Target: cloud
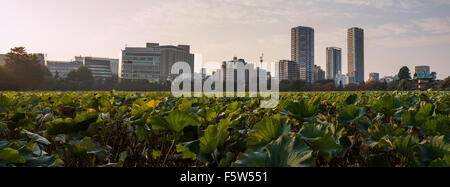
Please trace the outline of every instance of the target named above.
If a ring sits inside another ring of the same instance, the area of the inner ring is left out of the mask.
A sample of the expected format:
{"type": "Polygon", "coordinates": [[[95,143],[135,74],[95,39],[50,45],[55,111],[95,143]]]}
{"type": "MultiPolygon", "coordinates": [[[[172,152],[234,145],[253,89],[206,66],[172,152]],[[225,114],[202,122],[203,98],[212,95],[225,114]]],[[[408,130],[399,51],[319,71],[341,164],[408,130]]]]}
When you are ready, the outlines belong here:
{"type": "Polygon", "coordinates": [[[421,6],[423,5],[423,3],[417,0],[331,0],[332,2],[340,4],[345,4],[359,6],[365,6],[372,7],[380,9],[385,8],[395,8],[408,9],[421,6]]]}
{"type": "Polygon", "coordinates": [[[449,33],[450,31],[450,17],[445,18],[447,19],[442,19],[430,18],[422,19],[413,21],[411,22],[418,26],[423,30],[430,33],[434,34],[438,34],[449,33]]]}
{"type": "Polygon", "coordinates": [[[383,46],[398,47],[410,47],[427,45],[440,44],[450,44],[450,17],[445,18],[427,18],[414,20],[410,20],[402,24],[398,24],[392,23],[377,25],[368,26],[366,29],[367,38],[377,45],[383,46]]]}

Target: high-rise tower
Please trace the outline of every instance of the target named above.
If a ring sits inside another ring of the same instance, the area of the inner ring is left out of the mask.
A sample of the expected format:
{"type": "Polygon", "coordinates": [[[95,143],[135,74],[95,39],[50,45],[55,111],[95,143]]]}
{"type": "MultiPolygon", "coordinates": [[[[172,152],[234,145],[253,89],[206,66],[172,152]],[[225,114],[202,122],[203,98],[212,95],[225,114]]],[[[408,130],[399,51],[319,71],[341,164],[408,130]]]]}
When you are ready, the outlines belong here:
{"type": "Polygon", "coordinates": [[[330,80],[334,80],[339,73],[340,72],[342,72],[342,60],[341,62],[342,56],[342,52],[341,48],[333,47],[327,47],[326,50],[326,79],[330,80]]]}
{"type": "Polygon", "coordinates": [[[314,82],[314,29],[310,27],[299,26],[299,27],[292,28],[291,33],[291,60],[297,63],[299,68],[299,78],[307,81],[308,83],[313,84],[314,82]]]}
{"type": "Polygon", "coordinates": [[[348,71],[349,77],[353,78],[356,84],[357,83],[363,83],[365,79],[364,78],[365,74],[364,73],[364,30],[360,28],[354,27],[349,29],[348,30],[348,71]]]}

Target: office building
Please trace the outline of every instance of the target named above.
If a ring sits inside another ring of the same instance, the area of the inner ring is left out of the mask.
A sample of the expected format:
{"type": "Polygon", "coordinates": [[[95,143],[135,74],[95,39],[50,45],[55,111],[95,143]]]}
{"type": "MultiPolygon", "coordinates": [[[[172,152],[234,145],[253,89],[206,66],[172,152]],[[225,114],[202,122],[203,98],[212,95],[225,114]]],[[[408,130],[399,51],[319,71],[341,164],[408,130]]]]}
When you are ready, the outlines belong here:
{"type": "MultiPolygon", "coordinates": [[[[171,72],[172,65],[178,62],[184,62],[188,63],[191,69],[191,73],[195,72],[194,71],[194,54],[190,54],[190,46],[188,45],[181,45],[175,46],[168,45],[164,46],[158,46],[161,50],[160,76],[160,81],[163,82],[169,80],[173,80],[179,75],[177,74],[173,74],[169,73],[171,72]]],[[[153,45],[152,45],[151,47],[158,47],[153,45]]]]}
{"type": "Polygon", "coordinates": [[[308,83],[313,84],[314,82],[314,29],[310,27],[299,26],[291,29],[291,60],[297,63],[299,68],[299,78],[307,81],[308,83]]]}
{"type": "Polygon", "coordinates": [[[119,75],[120,78],[126,80],[146,80],[153,83],[159,82],[160,78],[160,69],[161,49],[156,47],[150,47],[127,47],[122,51],[119,64],[120,68],[121,66],[121,71],[119,75]]]}
{"type": "Polygon", "coordinates": [[[354,27],[349,29],[348,30],[348,42],[348,76],[355,82],[350,82],[353,83],[363,83],[365,79],[364,78],[364,30],[360,28],[354,27]]]}
{"type": "Polygon", "coordinates": [[[91,72],[94,78],[97,79],[102,79],[111,78],[114,76],[118,76],[118,65],[119,59],[115,59],[98,57],[87,57],[77,56],[76,58],[75,56],[75,61],[82,62],[83,66],[87,67],[91,72]]]}
{"type": "Polygon", "coordinates": [[[337,47],[327,47],[326,50],[326,79],[330,80],[334,80],[338,74],[338,72],[342,72],[342,49],[337,47]]]}
{"type": "Polygon", "coordinates": [[[146,47],[127,47],[122,51],[119,68],[120,68],[120,78],[127,80],[147,80],[154,83],[174,80],[178,74],[170,74],[172,65],[181,61],[188,63],[191,68],[191,73],[193,73],[194,67],[194,55],[190,53],[190,46],[186,45],[170,46],[171,45],[164,46],[160,46],[159,43],[147,43],[146,47]]]}
{"type": "Polygon", "coordinates": [[[68,74],[72,71],[76,71],[81,67],[87,67],[91,72],[94,79],[104,79],[111,78],[118,75],[118,64],[119,60],[117,59],[98,57],[89,57],[75,56],[75,60],[69,61],[46,61],[46,65],[49,70],[54,77],[58,73],[58,78],[67,78],[68,74]]]}
{"type": "Polygon", "coordinates": [[[47,67],[50,72],[51,72],[53,77],[55,77],[63,79],[67,78],[67,77],[70,72],[78,70],[79,68],[83,66],[83,63],[80,61],[47,61],[47,67]]]}
{"type": "Polygon", "coordinates": [[[297,63],[293,61],[285,60],[280,60],[279,63],[279,74],[280,72],[279,78],[280,82],[282,80],[291,80],[298,79],[299,75],[299,69],[297,63]]]}
{"type": "Polygon", "coordinates": [[[430,66],[415,66],[415,74],[418,75],[425,73],[425,74],[429,74],[431,73],[430,70],[430,66]]]}

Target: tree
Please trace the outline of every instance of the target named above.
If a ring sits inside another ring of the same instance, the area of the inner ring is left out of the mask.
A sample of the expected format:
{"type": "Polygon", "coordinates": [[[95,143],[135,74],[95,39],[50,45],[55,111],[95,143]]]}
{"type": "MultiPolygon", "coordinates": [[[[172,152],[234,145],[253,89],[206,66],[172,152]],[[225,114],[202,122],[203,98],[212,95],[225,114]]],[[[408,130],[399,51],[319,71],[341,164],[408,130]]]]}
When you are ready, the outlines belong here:
{"type": "Polygon", "coordinates": [[[369,81],[365,84],[366,91],[367,90],[374,91],[383,90],[382,87],[382,83],[376,80],[371,80],[369,81]]]}
{"type": "Polygon", "coordinates": [[[73,86],[73,88],[84,90],[88,90],[91,89],[94,82],[94,77],[93,79],[92,73],[88,68],[83,66],[78,69],[74,71],[71,71],[68,75],[67,80],[69,83],[69,84],[73,86]]]}
{"type": "Polygon", "coordinates": [[[10,74],[8,72],[4,67],[5,66],[0,66],[0,90],[4,91],[8,90],[12,90],[17,89],[15,84],[11,80],[10,74]]]}
{"type": "Polygon", "coordinates": [[[431,72],[431,76],[436,77],[437,77],[437,73],[435,72],[431,72]]]}
{"type": "Polygon", "coordinates": [[[401,90],[407,90],[407,84],[408,80],[406,79],[400,79],[398,86],[398,89],[401,90]]]}
{"type": "Polygon", "coordinates": [[[446,78],[445,78],[442,83],[442,89],[447,90],[449,90],[450,88],[450,76],[446,78]]]}
{"type": "Polygon", "coordinates": [[[7,75],[9,82],[15,85],[9,89],[20,90],[32,90],[41,89],[45,88],[46,84],[45,73],[43,68],[36,56],[32,54],[27,53],[24,47],[17,47],[10,50],[6,55],[4,70],[7,75]]]}
{"type": "Polygon", "coordinates": [[[292,80],[291,83],[291,90],[294,91],[306,90],[307,84],[308,83],[304,80],[298,79],[294,80],[292,80]]]}
{"type": "Polygon", "coordinates": [[[57,71],[56,70],[55,75],[53,78],[56,80],[57,80],[61,77],[59,77],[59,72],[57,71]]]}
{"type": "Polygon", "coordinates": [[[399,80],[404,80],[402,79],[410,80],[411,78],[411,74],[409,68],[407,66],[403,66],[400,70],[398,74],[399,80]]]}

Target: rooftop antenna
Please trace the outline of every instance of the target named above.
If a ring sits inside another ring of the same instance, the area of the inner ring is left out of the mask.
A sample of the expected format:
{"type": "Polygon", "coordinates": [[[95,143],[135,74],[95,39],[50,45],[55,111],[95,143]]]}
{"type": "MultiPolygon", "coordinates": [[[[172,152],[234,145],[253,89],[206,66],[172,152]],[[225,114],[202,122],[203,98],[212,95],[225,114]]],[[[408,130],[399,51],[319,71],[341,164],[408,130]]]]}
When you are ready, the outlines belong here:
{"type": "Polygon", "coordinates": [[[260,58],[260,68],[262,68],[262,66],[264,59],[264,54],[263,52],[260,58]]]}

